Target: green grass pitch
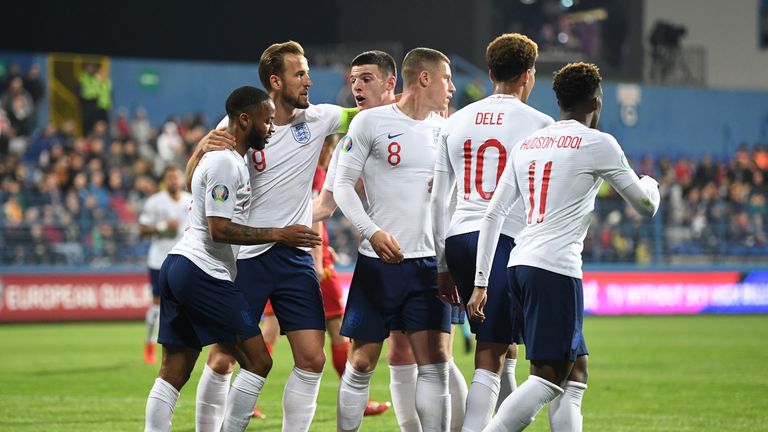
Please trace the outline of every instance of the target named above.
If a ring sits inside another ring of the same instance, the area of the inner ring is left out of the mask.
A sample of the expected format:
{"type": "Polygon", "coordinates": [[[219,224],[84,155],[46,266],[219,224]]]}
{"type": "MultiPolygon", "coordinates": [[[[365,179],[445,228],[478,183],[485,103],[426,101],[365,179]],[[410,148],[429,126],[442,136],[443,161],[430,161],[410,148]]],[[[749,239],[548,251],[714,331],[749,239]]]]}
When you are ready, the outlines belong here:
{"type": "MultiPolygon", "coordinates": [[[[586,317],[585,328],[590,354],[590,380],[583,407],[584,431],[768,431],[768,316],[626,317],[586,317]]],[[[157,367],[142,363],[143,323],[122,323],[0,325],[0,431],[137,431],[143,428],[145,400],[157,372],[157,367]]],[[[249,430],[280,431],[282,387],[292,366],[287,340],[281,340],[276,349],[274,367],[258,402],[269,418],[251,421],[249,430]]],[[[338,379],[330,364],[330,353],[311,431],[335,431],[335,402],[338,379]]],[[[173,431],[194,431],[194,396],[205,355],[204,351],[190,381],[182,392],[174,416],[173,431]]],[[[371,386],[371,395],[378,400],[388,399],[388,371],[383,355],[371,386]]],[[[366,431],[397,431],[392,410],[378,417],[365,418],[362,429],[366,431]]],[[[458,338],[455,345],[455,358],[466,378],[471,380],[472,358],[463,352],[463,343],[458,338]]],[[[542,411],[529,430],[548,431],[546,411],[542,411]]],[[[518,383],[526,378],[528,364],[523,360],[518,367],[518,383]]]]}

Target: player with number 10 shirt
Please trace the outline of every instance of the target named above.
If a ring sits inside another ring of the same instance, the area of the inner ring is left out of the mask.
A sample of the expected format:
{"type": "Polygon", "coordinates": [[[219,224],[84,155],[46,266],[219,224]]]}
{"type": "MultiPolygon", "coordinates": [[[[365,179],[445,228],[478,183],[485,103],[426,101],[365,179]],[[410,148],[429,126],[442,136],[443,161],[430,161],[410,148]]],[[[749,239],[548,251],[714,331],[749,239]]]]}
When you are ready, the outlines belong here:
{"type": "MultiPolygon", "coordinates": [[[[490,78],[494,86],[494,94],[468,105],[455,113],[445,122],[439,143],[432,197],[433,228],[439,272],[444,274],[450,271],[465,305],[473,292],[478,235],[484,215],[510,157],[513,145],[533,132],[554,123],[554,119],[525,104],[535,84],[536,43],[522,34],[503,34],[490,43],[486,51],[490,78]],[[455,185],[456,208],[446,228],[448,195],[455,185]]],[[[515,343],[522,342],[518,334],[514,334],[509,310],[511,290],[506,277],[506,264],[518,234],[524,226],[522,203],[518,199],[504,220],[492,269],[484,322],[470,321],[471,330],[476,336],[475,371],[469,388],[464,423],[465,430],[481,430],[488,422],[495,408],[516,386],[514,374],[517,352],[515,343]]]]}

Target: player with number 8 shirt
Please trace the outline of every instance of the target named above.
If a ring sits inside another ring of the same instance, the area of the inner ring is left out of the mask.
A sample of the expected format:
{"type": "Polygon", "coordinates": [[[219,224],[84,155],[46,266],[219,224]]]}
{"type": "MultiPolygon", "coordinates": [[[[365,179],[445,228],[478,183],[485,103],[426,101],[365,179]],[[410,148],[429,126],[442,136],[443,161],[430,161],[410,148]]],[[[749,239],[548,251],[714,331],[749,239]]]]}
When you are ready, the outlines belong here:
{"type": "MultiPolygon", "coordinates": [[[[525,104],[535,84],[535,63],[537,56],[537,44],[522,34],[503,34],[488,44],[486,52],[490,78],[494,86],[494,94],[464,107],[447,120],[442,131],[435,168],[432,201],[433,228],[439,273],[446,274],[450,270],[465,306],[473,291],[478,234],[483,217],[506,165],[513,145],[522,138],[539,129],[554,123],[554,119],[525,104]],[[456,185],[456,208],[446,229],[447,210],[450,192],[456,185]]],[[[464,431],[480,431],[489,422],[495,408],[515,387],[516,342],[521,342],[519,336],[513,334],[509,313],[510,291],[506,276],[506,263],[517,236],[524,224],[522,203],[518,200],[504,222],[493,264],[485,322],[470,321],[471,330],[476,336],[475,370],[467,398],[464,431]]]]}
{"type": "Polygon", "coordinates": [[[338,206],[363,236],[347,302],[341,333],[353,340],[349,360],[339,387],[337,429],[343,431],[359,431],[370,381],[383,345],[391,330],[402,330],[408,335],[418,366],[416,406],[422,431],[447,430],[450,421],[449,364],[450,305],[438,296],[436,264],[431,228],[428,181],[432,177],[439,133],[443,119],[435,113],[446,109],[454,91],[448,58],[438,51],[418,47],[407,54],[402,64],[403,94],[398,103],[360,111],[351,124],[348,135],[342,140],[333,190],[338,206]],[[362,174],[369,206],[365,209],[353,187],[362,174]]]}

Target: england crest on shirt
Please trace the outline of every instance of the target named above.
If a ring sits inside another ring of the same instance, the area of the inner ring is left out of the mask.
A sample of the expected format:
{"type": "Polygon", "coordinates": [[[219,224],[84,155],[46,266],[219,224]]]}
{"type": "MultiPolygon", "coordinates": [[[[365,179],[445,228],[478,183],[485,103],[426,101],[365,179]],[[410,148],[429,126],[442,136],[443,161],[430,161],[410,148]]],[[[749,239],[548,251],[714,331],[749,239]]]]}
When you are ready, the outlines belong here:
{"type": "Polygon", "coordinates": [[[291,131],[295,140],[301,144],[305,144],[309,143],[311,136],[310,130],[306,122],[302,122],[295,125],[291,126],[291,131]]]}
{"type": "Polygon", "coordinates": [[[433,129],[433,136],[434,142],[436,145],[438,144],[441,130],[440,128],[435,128],[437,129],[433,129]]]}

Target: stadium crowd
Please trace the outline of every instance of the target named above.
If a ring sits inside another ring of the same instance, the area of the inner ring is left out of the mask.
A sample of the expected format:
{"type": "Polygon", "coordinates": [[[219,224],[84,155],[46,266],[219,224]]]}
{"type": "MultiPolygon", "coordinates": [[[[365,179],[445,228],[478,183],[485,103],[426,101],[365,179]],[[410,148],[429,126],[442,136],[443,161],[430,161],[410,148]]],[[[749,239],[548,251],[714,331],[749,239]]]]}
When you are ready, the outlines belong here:
{"type": "MultiPolygon", "coordinates": [[[[37,108],[44,94],[38,67],[32,65],[24,76],[18,68],[10,69],[0,92],[0,201],[2,208],[0,247],[0,261],[6,265],[33,264],[143,264],[149,243],[139,239],[137,219],[145,199],[158,190],[160,173],[168,164],[183,167],[192,148],[210,127],[200,113],[170,118],[162,125],[151,125],[141,107],[131,114],[124,108],[112,114],[110,123],[99,121],[83,137],[77,136],[74,120],[35,128],[37,108]]],[[[638,174],[647,174],[660,180],[662,200],[661,217],[650,224],[642,224],[639,216],[605,183],[599,195],[593,221],[585,241],[585,262],[663,263],[686,258],[692,263],[726,259],[745,260],[768,256],[764,219],[767,211],[765,177],[768,172],[768,146],[743,144],[734,155],[723,158],[658,155],[641,155],[631,162],[638,174]]],[[[338,211],[328,223],[331,244],[339,255],[339,266],[350,265],[356,255],[358,233],[338,211]]]]}

